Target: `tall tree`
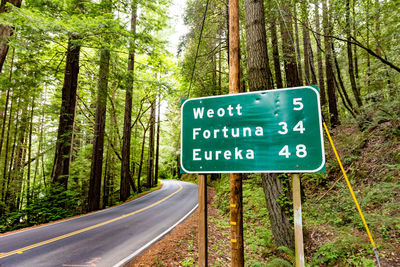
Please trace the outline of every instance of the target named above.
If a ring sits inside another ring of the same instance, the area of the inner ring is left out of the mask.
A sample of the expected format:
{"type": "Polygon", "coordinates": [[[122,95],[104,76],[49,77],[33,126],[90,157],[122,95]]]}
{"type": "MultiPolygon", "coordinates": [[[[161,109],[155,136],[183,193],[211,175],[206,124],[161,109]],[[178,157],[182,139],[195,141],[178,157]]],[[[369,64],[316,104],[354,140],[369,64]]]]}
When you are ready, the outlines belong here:
{"type": "MultiPolygon", "coordinates": [[[[5,106],[4,111],[2,115],[2,125],[0,137],[0,157],[2,154],[3,144],[4,138],[5,128],[7,117],[8,107],[10,98],[11,88],[8,88],[6,94],[5,106]]],[[[12,56],[11,60],[11,64],[9,77],[9,81],[11,84],[12,79],[13,67],[15,52],[15,48],[13,48],[12,56]]]]}
{"type": "Polygon", "coordinates": [[[347,49],[348,65],[349,79],[350,77],[351,87],[357,104],[359,108],[360,107],[362,106],[362,102],[359,90],[358,89],[356,83],[354,68],[353,63],[353,53],[351,41],[351,33],[350,12],[350,0],[346,0],[346,21],[347,41],[347,49]]]}
{"type": "Polygon", "coordinates": [[[297,4],[295,1],[293,4],[293,13],[295,20],[294,18],[295,34],[295,51],[297,58],[297,64],[299,81],[299,85],[303,85],[303,77],[302,79],[303,74],[301,60],[300,45],[300,41],[299,34],[297,16],[298,18],[296,6],[297,4]]]}
{"type": "Polygon", "coordinates": [[[288,87],[291,87],[301,85],[301,81],[299,76],[296,59],[295,46],[294,42],[293,33],[292,16],[290,10],[290,3],[285,2],[282,6],[281,20],[281,24],[280,29],[281,27],[282,46],[283,56],[285,68],[286,82],[288,87]]]}
{"type": "MultiPolygon", "coordinates": [[[[324,72],[322,56],[321,52],[322,50],[321,36],[318,34],[316,34],[317,52],[318,75],[318,81],[320,92],[320,98],[321,106],[325,106],[326,104],[326,94],[324,78],[324,72]]],[[[315,21],[316,31],[320,33],[320,13],[319,0],[315,0],[315,21]]]]}
{"type": "Polygon", "coordinates": [[[247,59],[248,63],[248,76],[249,86],[252,91],[269,89],[273,88],[272,80],[270,76],[270,72],[266,35],[264,9],[264,4],[263,0],[244,0],[245,7],[246,29],[246,39],[247,43],[246,45],[248,57],[247,59]]]}
{"type": "Polygon", "coordinates": [[[150,116],[149,121],[150,119],[149,145],[148,163],[147,176],[147,187],[152,187],[153,185],[154,171],[154,151],[155,131],[155,113],[156,99],[153,95],[153,99],[151,101],[151,107],[150,116]]]}
{"type": "MultiPolygon", "coordinates": [[[[255,62],[258,61],[267,64],[268,60],[266,49],[267,41],[261,36],[265,36],[264,13],[264,5],[262,0],[245,0],[246,20],[246,29],[247,45],[254,46],[251,48],[247,48],[248,54],[248,64],[249,80],[254,79],[251,83],[249,82],[250,91],[264,90],[273,88],[272,83],[268,81],[268,77],[266,74],[266,69],[265,65],[255,62]]],[[[278,202],[280,195],[284,193],[283,187],[280,180],[276,174],[262,174],[262,184],[265,195],[270,220],[276,245],[279,246],[294,247],[294,242],[292,226],[289,220],[289,215],[286,213],[278,202]]]]}
{"type": "Polygon", "coordinates": [[[156,132],[157,136],[156,141],[156,146],[155,165],[155,173],[154,175],[155,181],[154,185],[156,186],[158,183],[159,177],[159,158],[160,140],[160,132],[161,122],[160,118],[161,108],[161,97],[159,94],[158,98],[157,111],[157,127],[156,132]]]}
{"type": "Polygon", "coordinates": [[[339,120],[336,97],[333,67],[332,47],[331,42],[332,25],[329,18],[331,9],[327,0],[323,0],[323,15],[324,37],[325,59],[326,82],[328,95],[328,102],[331,126],[334,127],[340,123],[339,120]]]}
{"type": "Polygon", "coordinates": [[[270,20],[271,38],[272,50],[274,66],[275,75],[275,79],[277,88],[283,88],[283,83],[281,69],[280,61],[281,61],[279,53],[278,38],[277,33],[276,14],[272,12],[272,9],[270,12],[270,20]]]}
{"type": "Polygon", "coordinates": [[[60,184],[67,190],[68,184],[71,148],[72,146],[73,128],[75,115],[79,68],[79,58],[81,46],[80,43],[81,40],[76,36],[71,36],[68,41],[67,55],[64,76],[64,81],[62,89],[62,99],[60,111],[60,115],[54,161],[52,175],[52,182],[60,184]]]}
{"type": "MultiPolygon", "coordinates": [[[[108,47],[108,41],[105,37],[105,45],[100,50],[99,75],[97,96],[95,117],[94,136],[93,144],[91,168],[89,185],[88,206],[88,211],[98,210],[100,207],[100,201],[101,181],[103,157],[104,141],[105,129],[106,111],[107,97],[109,73],[110,55],[110,51],[108,47]]],[[[112,2],[109,0],[102,0],[102,4],[106,13],[111,13],[112,2]]]]}
{"type": "Polygon", "coordinates": [[[125,99],[125,113],[124,117],[123,140],[121,170],[120,193],[120,200],[125,201],[129,197],[130,191],[129,180],[132,179],[130,171],[130,158],[131,140],[132,102],[133,87],[134,71],[135,49],[134,35],[136,34],[137,8],[136,0],[132,0],[131,7],[132,8],[131,15],[131,33],[132,35],[130,41],[129,53],[128,74],[125,99]]]}
{"type": "MultiPolygon", "coordinates": [[[[315,77],[312,74],[313,63],[311,59],[312,57],[312,53],[310,41],[310,37],[308,27],[309,29],[308,16],[308,11],[307,4],[305,0],[301,0],[301,17],[303,21],[302,31],[303,37],[303,46],[304,64],[304,68],[305,80],[306,84],[310,84],[311,82],[311,77],[315,77]]],[[[315,84],[314,81],[311,83],[315,84]]]]}
{"type": "MultiPolygon", "coordinates": [[[[0,74],[2,71],[3,65],[5,61],[8,51],[9,47],[8,42],[9,37],[13,36],[14,31],[12,27],[0,24],[0,74]]],[[[22,1],[23,0],[1,0],[0,9],[0,13],[8,12],[7,11],[6,4],[10,3],[11,4],[17,7],[21,7],[22,1]]]]}

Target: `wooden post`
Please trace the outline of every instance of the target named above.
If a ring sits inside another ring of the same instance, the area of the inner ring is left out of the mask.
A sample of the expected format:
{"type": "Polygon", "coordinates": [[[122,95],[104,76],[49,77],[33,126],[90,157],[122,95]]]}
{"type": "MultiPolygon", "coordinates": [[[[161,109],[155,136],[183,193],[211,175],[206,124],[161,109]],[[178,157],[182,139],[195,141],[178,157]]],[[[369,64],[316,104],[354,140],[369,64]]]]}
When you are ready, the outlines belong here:
{"type": "MultiPolygon", "coordinates": [[[[230,173],[230,207],[231,241],[231,266],[236,267],[244,266],[244,257],[243,234],[243,218],[242,195],[242,175],[237,173],[230,173]]],[[[240,52],[239,21],[239,4],[238,0],[230,0],[229,3],[229,94],[234,94],[239,93],[239,82],[240,64],[239,60],[240,52]]]]}
{"type": "Polygon", "coordinates": [[[198,236],[199,258],[199,267],[206,267],[208,264],[208,249],[207,226],[207,184],[206,179],[207,179],[206,175],[200,174],[198,177],[198,197],[199,205],[198,210],[199,208],[198,236]]]}
{"type": "Polygon", "coordinates": [[[299,175],[297,174],[293,174],[292,177],[292,181],[293,201],[294,213],[295,235],[295,251],[296,267],[304,267],[305,263],[304,262],[304,250],[303,239],[302,224],[301,205],[300,184],[299,175]]]}
{"type": "Polygon", "coordinates": [[[230,213],[231,235],[231,267],[240,267],[244,266],[244,257],[243,234],[243,218],[242,195],[242,175],[237,173],[230,173],[230,213]]]}

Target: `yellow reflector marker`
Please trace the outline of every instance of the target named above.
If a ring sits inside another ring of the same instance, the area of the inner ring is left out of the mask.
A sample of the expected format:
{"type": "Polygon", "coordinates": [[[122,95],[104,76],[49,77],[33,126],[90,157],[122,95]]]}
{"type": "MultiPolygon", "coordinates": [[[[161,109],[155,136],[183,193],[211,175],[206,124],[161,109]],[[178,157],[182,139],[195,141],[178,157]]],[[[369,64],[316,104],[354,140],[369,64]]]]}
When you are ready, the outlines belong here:
{"type": "Polygon", "coordinates": [[[231,239],[232,244],[233,243],[237,243],[237,240],[235,239],[231,239]]]}
{"type": "Polygon", "coordinates": [[[234,226],[238,224],[237,223],[232,221],[229,223],[234,226]]]}

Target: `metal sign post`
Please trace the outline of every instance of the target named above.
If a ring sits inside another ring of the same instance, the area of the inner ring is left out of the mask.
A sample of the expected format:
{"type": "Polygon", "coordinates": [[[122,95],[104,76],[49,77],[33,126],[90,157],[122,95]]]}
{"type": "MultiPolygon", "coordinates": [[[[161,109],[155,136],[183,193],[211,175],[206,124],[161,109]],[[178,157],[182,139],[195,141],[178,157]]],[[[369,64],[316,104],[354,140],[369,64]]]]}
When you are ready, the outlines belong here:
{"type": "Polygon", "coordinates": [[[199,204],[198,209],[199,214],[198,231],[199,256],[199,267],[204,267],[208,266],[208,253],[207,220],[207,176],[202,174],[198,175],[198,200],[199,204]]]}
{"type": "Polygon", "coordinates": [[[302,225],[301,202],[300,185],[299,174],[293,174],[292,177],[293,204],[294,211],[294,215],[295,247],[295,251],[296,267],[305,267],[304,252],[303,236],[302,225]]]}

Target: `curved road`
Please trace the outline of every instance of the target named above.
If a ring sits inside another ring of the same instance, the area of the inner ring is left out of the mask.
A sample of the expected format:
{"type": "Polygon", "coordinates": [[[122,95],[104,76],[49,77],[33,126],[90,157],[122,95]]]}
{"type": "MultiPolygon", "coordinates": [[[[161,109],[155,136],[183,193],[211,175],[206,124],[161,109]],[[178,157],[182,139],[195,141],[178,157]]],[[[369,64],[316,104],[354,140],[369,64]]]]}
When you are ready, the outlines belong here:
{"type": "Polygon", "coordinates": [[[102,266],[123,266],[124,263],[138,254],[169,231],[195,209],[197,205],[197,185],[178,181],[163,181],[163,187],[159,190],[155,191],[140,198],[116,207],[64,221],[50,224],[0,236],[0,267],[10,266],[27,267],[38,266],[42,267],[51,266],[79,267],[102,266]]]}

